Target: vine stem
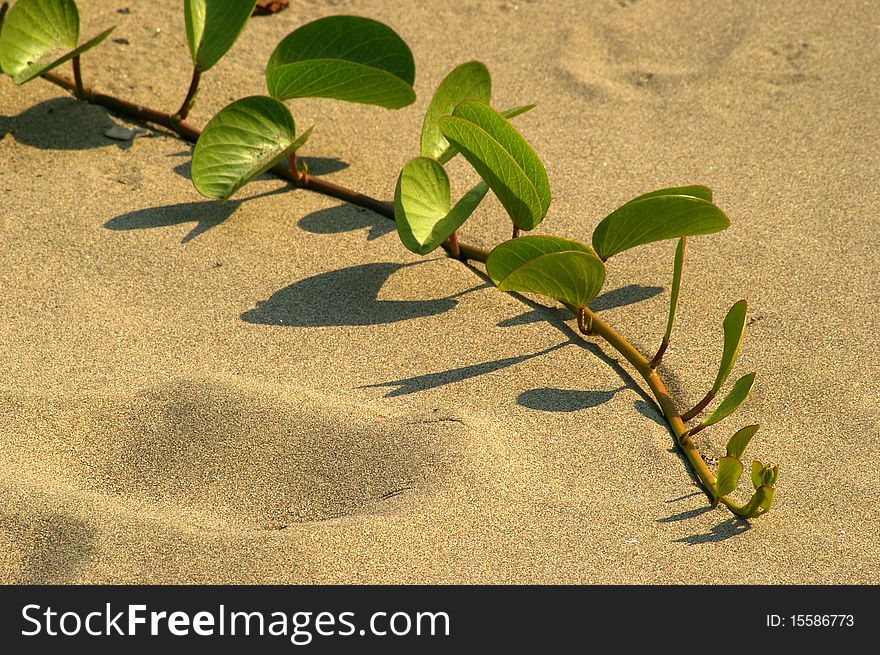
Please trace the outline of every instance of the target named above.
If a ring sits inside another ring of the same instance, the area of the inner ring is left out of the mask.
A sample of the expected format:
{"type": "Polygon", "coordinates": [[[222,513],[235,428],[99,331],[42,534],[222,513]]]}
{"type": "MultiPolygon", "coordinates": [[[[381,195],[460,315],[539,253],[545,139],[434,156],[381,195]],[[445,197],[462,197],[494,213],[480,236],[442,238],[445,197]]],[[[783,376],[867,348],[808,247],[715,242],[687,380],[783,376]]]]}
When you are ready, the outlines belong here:
{"type": "Polygon", "coordinates": [[[171,118],[177,122],[185,120],[195,101],[200,81],[201,71],[198,65],[193,66],[193,72],[189,89],[185,98],[177,112],[171,118]]]}
{"type": "Polygon", "coordinates": [[[72,65],[74,76],[74,92],[77,98],[81,100],[85,99],[85,91],[82,77],[80,56],[78,55],[72,58],[72,65]]]}
{"type": "MultiPolygon", "coordinates": [[[[724,496],[715,501],[713,491],[716,480],[688,434],[684,422],[663,382],[646,357],[612,327],[587,307],[578,312],[578,323],[583,333],[600,336],[632,365],[645,381],[656,399],[675,437],[676,443],[687,459],[711,500],[725,504],[736,516],[747,516],[755,500],[744,506],[737,505],[724,496]]],[[[87,102],[102,106],[121,115],[159,125],[170,130],[188,142],[195,143],[201,133],[199,129],[170,114],[88,89],[62,76],[48,72],[41,75],[44,79],[77,95],[87,102]]],[[[295,152],[289,162],[279,163],[271,169],[273,173],[292,182],[298,187],[329,196],[369,209],[386,218],[394,220],[394,203],[380,200],[297,170],[295,152]]],[[[457,237],[441,244],[450,255],[463,261],[474,261],[486,263],[490,251],[459,242],[457,237]]],[[[199,83],[196,74],[191,89],[199,83]]]]}

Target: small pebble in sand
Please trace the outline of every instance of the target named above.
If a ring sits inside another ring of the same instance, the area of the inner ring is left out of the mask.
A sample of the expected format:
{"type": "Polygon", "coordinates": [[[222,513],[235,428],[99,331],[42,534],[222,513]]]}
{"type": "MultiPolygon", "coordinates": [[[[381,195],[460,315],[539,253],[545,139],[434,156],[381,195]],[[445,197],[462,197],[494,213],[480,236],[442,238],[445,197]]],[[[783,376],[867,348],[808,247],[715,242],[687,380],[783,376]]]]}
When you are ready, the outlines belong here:
{"type": "Polygon", "coordinates": [[[146,132],[146,130],[140,129],[130,129],[118,125],[114,125],[104,131],[104,136],[111,139],[119,141],[131,141],[137,136],[146,132]]]}

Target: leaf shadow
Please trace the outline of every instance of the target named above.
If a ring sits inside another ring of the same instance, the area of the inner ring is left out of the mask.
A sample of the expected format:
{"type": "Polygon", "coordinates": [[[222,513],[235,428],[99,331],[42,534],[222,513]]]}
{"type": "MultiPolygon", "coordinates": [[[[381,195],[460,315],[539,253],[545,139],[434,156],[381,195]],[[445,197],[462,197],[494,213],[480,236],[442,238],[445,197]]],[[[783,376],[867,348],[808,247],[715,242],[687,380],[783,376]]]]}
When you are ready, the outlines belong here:
{"type": "Polygon", "coordinates": [[[208,200],[146,208],[119,215],[107,221],[104,226],[107,230],[122,231],[169,227],[189,223],[196,223],[191,231],[181,239],[181,243],[187,243],[228,219],[241,204],[247,201],[287,191],[287,186],[250,196],[246,198],[231,200],[221,203],[212,200],[208,200]]]}
{"type": "MultiPolygon", "coordinates": [[[[121,141],[110,139],[103,133],[116,125],[104,108],[78,101],[69,97],[57,97],[39,103],[30,107],[16,116],[0,116],[0,140],[10,133],[17,142],[44,150],[84,150],[114,146],[124,149],[130,148],[134,141],[121,141]]],[[[147,138],[152,135],[143,135],[135,138],[147,138]]]]}
{"type": "Polygon", "coordinates": [[[710,504],[682,512],[666,517],[656,519],[656,522],[661,523],[669,523],[682,521],[691,519],[713,510],[714,509],[710,504]]]}
{"type": "Polygon", "coordinates": [[[619,392],[626,390],[627,386],[621,386],[620,388],[608,391],[588,391],[545,387],[532,389],[522,392],[516,400],[519,405],[535,410],[549,412],[565,412],[569,413],[596,407],[609,401],[619,392]]]}
{"type": "Polygon", "coordinates": [[[641,302],[662,293],[663,288],[656,286],[645,286],[634,284],[630,284],[601,294],[594,299],[590,304],[590,308],[594,311],[605,311],[641,302]]]}
{"type": "Polygon", "coordinates": [[[424,263],[420,261],[407,264],[385,262],[362,264],[323,273],[301,280],[275,292],[266,300],[257,302],[256,307],[241,314],[241,320],[254,324],[291,326],[296,327],[335,327],[380,325],[440,314],[452,309],[458,304],[457,297],[486,286],[481,285],[444,298],[428,300],[379,300],[378,296],[382,287],[391,275],[403,268],[424,263]]]}
{"type": "Polygon", "coordinates": [[[721,523],[712,527],[708,532],[696,534],[673,540],[673,542],[684,543],[691,545],[698,545],[706,543],[721,542],[738,536],[746,532],[752,528],[747,521],[733,517],[721,523]]]}
{"type": "Polygon", "coordinates": [[[503,369],[536,357],[542,356],[561,348],[570,345],[567,341],[533,353],[494,360],[452,369],[368,385],[364,385],[358,388],[369,388],[396,387],[385,394],[385,398],[411,394],[459,382],[503,369]]]}
{"type": "Polygon", "coordinates": [[[297,226],[308,232],[318,234],[336,234],[370,228],[366,241],[371,241],[396,230],[395,223],[364,208],[348,204],[344,204],[314,212],[300,219],[297,226]]]}

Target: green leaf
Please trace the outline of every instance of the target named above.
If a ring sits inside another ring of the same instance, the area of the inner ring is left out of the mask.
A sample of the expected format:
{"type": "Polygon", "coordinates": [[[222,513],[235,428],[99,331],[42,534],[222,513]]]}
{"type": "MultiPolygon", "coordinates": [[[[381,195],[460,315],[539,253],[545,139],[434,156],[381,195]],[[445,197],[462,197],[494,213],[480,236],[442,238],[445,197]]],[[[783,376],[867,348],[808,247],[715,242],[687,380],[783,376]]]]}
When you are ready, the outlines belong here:
{"type": "Polygon", "coordinates": [[[184,0],[184,13],[188,45],[194,66],[204,73],[220,61],[235,42],[245,26],[253,11],[257,0],[184,0]]]}
{"type": "Polygon", "coordinates": [[[207,125],[198,140],[193,154],[192,173],[193,184],[200,193],[208,198],[224,200],[249,181],[267,170],[288,155],[295,139],[295,126],[293,118],[286,106],[277,100],[263,96],[251,96],[236,101],[221,110],[207,125]]]}
{"type": "Polygon", "coordinates": [[[751,467],[751,478],[753,485],[757,491],[763,484],[763,477],[764,467],[762,463],[757,460],[753,460],[751,467]]]}
{"type": "Polygon", "coordinates": [[[728,456],[741,459],[744,452],[750,441],[759,428],[759,425],[749,425],[736,432],[730,439],[726,448],[728,456]]]}
{"type": "Polygon", "coordinates": [[[681,283],[684,257],[686,246],[686,238],[682,237],[677,245],[674,258],[674,267],[670,298],[670,304],[665,335],[663,341],[669,343],[673,329],[681,283]]]}
{"type": "Polygon", "coordinates": [[[489,276],[500,290],[512,292],[528,292],[550,297],[575,308],[584,308],[595,298],[604,283],[605,275],[605,266],[590,247],[575,241],[551,236],[525,236],[502,243],[491,252],[487,260],[486,269],[489,276]]]}
{"type": "Polygon", "coordinates": [[[749,393],[755,378],[755,373],[749,373],[740,378],[734,385],[726,396],[718,406],[701,424],[701,428],[710,426],[722,420],[734,412],[745,400],[749,393]]]}
{"type": "Polygon", "coordinates": [[[458,149],[489,185],[507,211],[515,225],[524,230],[533,230],[546,215],[551,199],[549,184],[544,166],[526,141],[504,117],[486,104],[473,101],[464,101],[457,106],[452,116],[445,117],[440,120],[440,132],[458,149]]]}
{"type": "Polygon", "coordinates": [[[449,143],[440,132],[438,121],[443,116],[450,115],[458,104],[465,100],[475,100],[487,103],[491,102],[491,76],[485,65],[475,60],[458,66],[448,73],[438,86],[426,111],[421,134],[421,156],[438,159],[449,148],[449,143]]]}
{"type": "Polygon", "coordinates": [[[488,186],[483,181],[474,187],[452,208],[449,179],[444,169],[436,160],[426,157],[416,157],[405,165],[398,179],[394,200],[397,229],[402,242],[410,251],[423,255],[432,251],[440,245],[469,217],[488,191],[488,186]]]}
{"type": "Polygon", "coordinates": [[[604,260],[615,254],[634,247],[661,240],[714,233],[729,227],[728,217],[706,197],[711,197],[711,192],[704,187],[692,186],[658,190],[638,197],[618,208],[599,223],[593,232],[592,243],[597,254],[604,260]]]}
{"type": "MultiPolygon", "coordinates": [[[[510,119],[525,113],[535,108],[538,105],[532,104],[519,106],[503,110],[499,113],[506,118],[510,119]]],[[[457,147],[451,144],[449,144],[443,152],[436,158],[441,164],[445,164],[457,155],[459,151],[457,147]]]]}
{"type": "Polygon", "coordinates": [[[7,12],[0,31],[0,68],[13,79],[16,84],[23,84],[79,55],[102,42],[112,32],[112,28],[77,47],[79,36],[79,16],[74,0],[20,0],[7,12]]]}
{"type": "Polygon", "coordinates": [[[680,195],[696,197],[712,203],[713,198],[713,194],[710,188],[702,185],[688,185],[688,186],[664,188],[643,194],[629,201],[627,204],[650,198],[671,195],[680,195]]]}
{"type": "Polygon", "coordinates": [[[743,465],[737,458],[729,456],[720,458],[719,462],[717,478],[715,490],[715,498],[719,498],[728,494],[735,490],[743,471],[743,465]]]}
{"type": "Polygon", "coordinates": [[[724,343],[718,374],[710,392],[713,395],[717,393],[726,380],[736,361],[745,330],[747,306],[746,300],[740,300],[731,307],[723,321],[724,343]]]}
{"type": "Polygon", "coordinates": [[[270,57],[266,73],[268,89],[272,96],[281,100],[302,97],[323,97],[390,108],[401,108],[415,101],[414,83],[415,69],[412,53],[404,41],[388,26],[370,19],[353,16],[330,16],[309,23],[297,29],[280,42],[270,57]]]}

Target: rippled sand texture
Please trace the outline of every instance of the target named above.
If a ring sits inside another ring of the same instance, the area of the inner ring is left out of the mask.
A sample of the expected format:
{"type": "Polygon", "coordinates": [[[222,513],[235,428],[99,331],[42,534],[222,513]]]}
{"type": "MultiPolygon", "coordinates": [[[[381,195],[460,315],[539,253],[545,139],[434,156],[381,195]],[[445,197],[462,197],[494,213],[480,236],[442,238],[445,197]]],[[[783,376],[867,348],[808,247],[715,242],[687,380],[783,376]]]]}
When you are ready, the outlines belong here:
{"type": "MultiPolygon", "coordinates": [[[[435,86],[455,64],[479,58],[493,71],[495,106],[540,105],[515,121],[547,165],[554,201],[540,232],[586,240],[601,217],[638,193],[665,186],[707,183],[733,222],[728,232],[690,241],[678,323],[662,372],[684,407],[698,401],[715,376],[725,311],[742,296],[749,301],[748,329],[735,374],[758,372],[754,394],[738,415],[698,435],[709,459],[720,457],[730,433],[749,422],[763,425],[745,456],[782,462],[775,510],[750,526],[707,504],[680,459],[657,409],[620,356],[604,344],[578,340],[570,315],[494,291],[479,267],[406,252],[386,219],[264,176],[222,206],[202,200],[189,181],[190,146],[157,129],[121,143],[103,136],[112,125],[136,126],[38,81],[21,88],[0,80],[0,580],[6,582],[178,582],[809,583],[880,582],[878,504],[878,233],[880,10],[875,3],[576,0],[395,3],[367,0],[299,3],[277,16],[254,19],[228,57],[207,74],[191,121],[200,126],[232,99],[266,91],[261,74],[274,44],[299,24],[329,13],[363,14],[391,24],[411,45],[417,63],[417,104],[398,112],[321,100],[291,102],[299,130],[318,125],[303,154],[314,174],[381,198],[391,198],[398,170],[417,152],[422,116],[435,86]]],[[[169,110],[178,107],[190,78],[180,2],[129,3],[81,1],[84,36],[116,23],[115,39],[83,59],[85,81],[104,91],[169,110]]],[[[606,291],[593,306],[644,352],[654,352],[664,328],[674,244],[669,241],[621,254],[610,262],[606,291]]],[[[464,229],[464,240],[488,248],[509,236],[509,222],[491,196],[464,229]]],[[[456,196],[475,182],[473,172],[459,159],[449,165],[456,196]]]]}

